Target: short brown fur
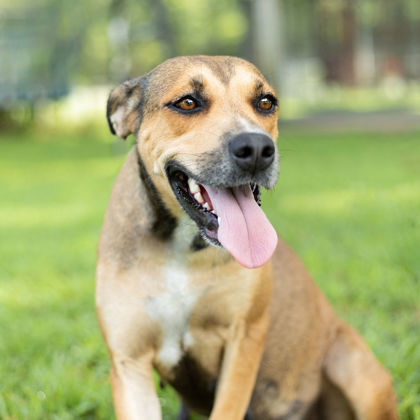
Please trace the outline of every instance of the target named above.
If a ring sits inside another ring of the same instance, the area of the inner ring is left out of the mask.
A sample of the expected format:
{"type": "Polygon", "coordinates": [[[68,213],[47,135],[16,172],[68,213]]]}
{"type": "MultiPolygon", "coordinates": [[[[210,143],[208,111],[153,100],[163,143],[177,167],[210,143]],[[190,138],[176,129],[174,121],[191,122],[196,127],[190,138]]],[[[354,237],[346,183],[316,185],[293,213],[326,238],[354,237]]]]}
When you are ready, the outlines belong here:
{"type": "Polygon", "coordinates": [[[153,382],[152,370],[157,369],[163,381],[173,385],[190,408],[207,415],[214,420],[243,419],[248,407],[253,419],[273,420],[286,419],[397,419],[396,401],[389,374],[377,361],[357,333],[337,318],[293,251],[281,239],[271,261],[260,268],[251,270],[242,267],[223,249],[211,246],[196,252],[183,242],[193,228],[169,185],[165,167],[170,160],[175,160],[199,177],[210,156],[220,149],[228,134],[243,132],[245,126],[255,127],[277,139],[277,113],[262,115],[256,112],[252,101],[259,91],[275,95],[274,90],[254,66],[238,57],[177,57],[167,61],[145,76],[124,83],[112,91],[108,103],[108,117],[111,130],[124,138],[133,133],[137,140],[116,181],[105,218],[98,251],[96,304],[101,329],[111,357],[111,377],[114,402],[118,419],[161,419],[160,408],[153,382]],[[197,82],[207,102],[206,109],[194,115],[184,116],[171,109],[168,104],[189,93],[197,82]],[[157,236],[152,227],[158,223],[168,223],[166,235],[157,236]],[[170,284],[169,273],[180,278],[170,284]],[[170,215],[170,221],[162,219],[159,214],[170,215]],[[179,292],[178,284],[186,287],[179,292]]]}

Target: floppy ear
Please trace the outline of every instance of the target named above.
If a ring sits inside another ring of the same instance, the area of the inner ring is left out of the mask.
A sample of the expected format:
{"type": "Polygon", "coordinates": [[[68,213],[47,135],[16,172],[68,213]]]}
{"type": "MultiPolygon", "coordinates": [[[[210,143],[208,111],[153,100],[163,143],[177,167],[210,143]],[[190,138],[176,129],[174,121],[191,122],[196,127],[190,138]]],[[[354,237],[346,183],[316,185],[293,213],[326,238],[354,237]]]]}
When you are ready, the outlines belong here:
{"type": "Polygon", "coordinates": [[[107,118],[111,133],[115,134],[124,139],[131,134],[136,134],[140,124],[141,118],[141,105],[143,93],[142,90],[142,77],[138,77],[124,82],[112,90],[109,96],[107,104],[107,118]]]}

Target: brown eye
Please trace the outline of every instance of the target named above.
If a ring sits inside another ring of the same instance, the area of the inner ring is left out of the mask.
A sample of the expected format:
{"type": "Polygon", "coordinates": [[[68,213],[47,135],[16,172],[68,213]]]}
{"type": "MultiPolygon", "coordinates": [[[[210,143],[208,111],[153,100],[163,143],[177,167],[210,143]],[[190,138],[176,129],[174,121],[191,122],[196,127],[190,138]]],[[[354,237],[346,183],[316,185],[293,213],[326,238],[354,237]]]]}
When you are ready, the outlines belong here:
{"type": "Polygon", "coordinates": [[[271,96],[265,96],[261,98],[260,98],[257,103],[257,106],[259,110],[267,112],[272,110],[274,106],[274,101],[269,97],[271,96]]]}
{"type": "Polygon", "coordinates": [[[198,107],[199,104],[198,103],[195,99],[189,96],[184,98],[183,98],[178,101],[174,104],[174,106],[182,110],[187,111],[191,111],[198,107]]]}

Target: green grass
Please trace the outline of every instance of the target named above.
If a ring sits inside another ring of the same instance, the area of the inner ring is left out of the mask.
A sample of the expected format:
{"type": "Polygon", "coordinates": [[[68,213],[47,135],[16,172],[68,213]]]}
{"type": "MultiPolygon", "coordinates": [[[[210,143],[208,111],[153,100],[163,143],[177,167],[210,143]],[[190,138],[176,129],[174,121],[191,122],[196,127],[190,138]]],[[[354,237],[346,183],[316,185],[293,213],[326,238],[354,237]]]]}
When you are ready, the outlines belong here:
{"type": "MultiPolygon", "coordinates": [[[[98,330],[94,310],[94,276],[97,240],[112,183],[125,156],[115,153],[115,144],[103,141],[99,135],[57,135],[44,140],[23,135],[0,135],[0,419],[108,419],[113,417],[106,350],[98,330]]],[[[402,419],[420,419],[420,306],[419,302],[420,244],[420,137],[419,133],[386,135],[340,134],[303,134],[289,132],[280,136],[279,145],[282,155],[282,168],[279,182],[274,192],[266,192],[264,201],[267,212],[277,229],[297,251],[339,314],[361,332],[378,357],[391,371],[397,389],[402,419]]],[[[177,409],[173,391],[167,389],[160,393],[166,419],[172,419],[177,409]]]]}

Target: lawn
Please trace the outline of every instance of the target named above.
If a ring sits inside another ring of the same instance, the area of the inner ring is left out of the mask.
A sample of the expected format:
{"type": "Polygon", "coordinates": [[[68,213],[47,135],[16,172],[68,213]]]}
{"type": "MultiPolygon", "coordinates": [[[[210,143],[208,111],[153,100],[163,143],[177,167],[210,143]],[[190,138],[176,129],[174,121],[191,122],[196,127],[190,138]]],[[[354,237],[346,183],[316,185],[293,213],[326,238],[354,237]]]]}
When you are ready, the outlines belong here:
{"type": "MultiPolygon", "coordinates": [[[[107,134],[59,135],[3,134],[0,141],[0,419],[108,419],[113,417],[106,350],[98,330],[94,309],[94,276],[97,240],[112,183],[124,158],[125,146],[118,146],[107,134]]],[[[331,134],[287,132],[281,134],[278,145],[282,156],[281,175],[276,189],[264,195],[264,207],[279,232],[297,250],[315,279],[341,316],[361,332],[380,360],[392,372],[399,399],[401,419],[420,419],[420,156],[420,134],[331,134]]],[[[175,418],[177,403],[171,390],[160,391],[166,420],[175,418]]]]}

